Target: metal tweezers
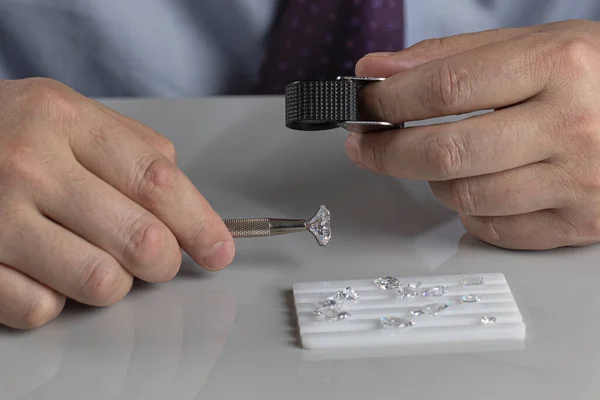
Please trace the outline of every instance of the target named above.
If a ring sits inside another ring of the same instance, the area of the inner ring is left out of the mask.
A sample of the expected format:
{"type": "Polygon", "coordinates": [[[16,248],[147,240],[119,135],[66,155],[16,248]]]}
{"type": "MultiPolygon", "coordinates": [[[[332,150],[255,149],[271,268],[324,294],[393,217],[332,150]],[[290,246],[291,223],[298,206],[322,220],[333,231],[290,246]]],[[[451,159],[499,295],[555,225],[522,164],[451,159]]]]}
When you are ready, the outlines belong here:
{"type": "Polygon", "coordinates": [[[301,219],[261,218],[224,219],[225,224],[234,238],[247,238],[264,237],[287,234],[304,231],[310,231],[316,239],[320,246],[325,246],[331,238],[330,213],[328,209],[322,205],[314,216],[308,220],[301,219]]]}

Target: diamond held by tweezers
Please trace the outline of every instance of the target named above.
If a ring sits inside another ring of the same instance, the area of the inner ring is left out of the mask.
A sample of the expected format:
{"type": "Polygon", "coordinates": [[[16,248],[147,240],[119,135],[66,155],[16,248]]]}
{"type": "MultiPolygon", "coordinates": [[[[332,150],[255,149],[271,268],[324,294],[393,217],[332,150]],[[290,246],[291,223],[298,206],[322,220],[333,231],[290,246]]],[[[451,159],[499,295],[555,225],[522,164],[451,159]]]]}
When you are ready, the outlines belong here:
{"type": "Polygon", "coordinates": [[[306,222],[306,227],[313,235],[317,240],[320,246],[324,246],[328,243],[331,238],[332,233],[331,230],[331,222],[330,211],[322,204],[319,209],[315,215],[311,219],[306,222]]]}
{"type": "Polygon", "coordinates": [[[395,289],[401,286],[402,284],[397,278],[389,276],[384,277],[376,279],[374,283],[377,287],[383,290],[386,290],[395,289]]]}
{"type": "Polygon", "coordinates": [[[438,285],[440,286],[435,286],[424,290],[422,294],[424,296],[430,296],[437,297],[442,296],[447,293],[447,287],[443,285],[438,285]]]}
{"type": "Polygon", "coordinates": [[[468,278],[464,278],[460,281],[463,286],[482,285],[486,282],[485,281],[483,277],[466,277],[468,278]]]}
{"type": "Polygon", "coordinates": [[[410,320],[406,320],[401,318],[395,317],[384,317],[380,319],[380,324],[383,328],[388,329],[406,328],[414,326],[414,322],[410,320]]]}
{"type": "Polygon", "coordinates": [[[477,294],[466,294],[468,295],[464,295],[461,297],[461,301],[465,303],[473,303],[480,302],[481,300],[481,295],[477,294]]]}

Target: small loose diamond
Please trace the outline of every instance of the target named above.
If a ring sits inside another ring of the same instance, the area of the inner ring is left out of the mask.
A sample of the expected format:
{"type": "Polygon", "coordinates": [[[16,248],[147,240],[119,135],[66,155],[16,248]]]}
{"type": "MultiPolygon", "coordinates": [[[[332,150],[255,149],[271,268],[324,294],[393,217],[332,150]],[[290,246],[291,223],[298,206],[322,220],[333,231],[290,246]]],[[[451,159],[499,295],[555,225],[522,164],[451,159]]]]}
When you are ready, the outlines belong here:
{"type": "Polygon", "coordinates": [[[435,286],[424,290],[422,294],[424,296],[430,296],[437,297],[442,296],[447,293],[447,287],[442,285],[438,286],[435,286]]]}
{"type": "Polygon", "coordinates": [[[319,209],[315,215],[307,222],[307,228],[315,237],[318,241],[319,245],[324,246],[328,243],[331,238],[331,235],[330,212],[325,206],[321,205],[319,209]]]}
{"type": "Polygon", "coordinates": [[[330,308],[334,307],[338,305],[338,303],[335,299],[331,298],[327,298],[323,303],[322,302],[320,306],[324,308],[330,308]]]}
{"type": "Polygon", "coordinates": [[[323,304],[326,305],[328,304],[332,306],[338,303],[343,303],[349,301],[356,303],[358,301],[359,295],[350,287],[348,287],[327,298],[323,304]]]}
{"type": "Polygon", "coordinates": [[[339,307],[326,308],[322,307],[323,308],[316,308],[313,312],[317,315],[323,317],[327,320],[339,320],[349,318],[350,314],[344,311],[341,311],[339,307]]]}
{"type": "Polygon", "coordinates": [[[411,289],[416,289],[420,287],[421,286],[421,282],[412,282],[407,284],[407,287],[411,289]]]}
{"type": "Polygon", "coordinates": [[[402,284],[397,278],[389,276],[384,277],[376,279],[374,282],[377,287],[383,290],[386,290],[395,289],[401,286],[402,284]]]}
{"type": "Polygon", "coordinates": [[[331,311],[331,310],[338,311],[341,309],[342,303],[341,299],[337,298],[337,295],[330,297],[323,301],[316,304],[316,308],[314,310],[314,314],[318,315],[322,315],[331,311]]]}
{"type": "Polygon", "coordinates": [[[486,282],[485,281],[483,277],[467,277],[469,278],[464,278],[461,280],[461,284],[464,286],[478,285],[482,285],[486,282]]]}
{"type": "Polygon", "coordinates": [[[360,296],[350,287],[348,287],[327,298],[325,301],[318,303],[313,312],[318,316],[322,316],[329,320],[339,320],[348,318],[350,314],[344,311],[340,311],[344,302],[349,301],[356,302],[360,296]]]}
{"type": "Polygon", "coordinates": [[[405,320],[400,318],[394,317],[384,317],[380,319],[380,324],[383,328],[387,329],[406,328],[413,326],[414,326],[414,322],[409,320],[405,320]]]}
{"type": "Polygon", "coordinates": [[[354,302],[358,301],[359,297],[359,296],[352,287],[346,287],[345,289],[339,292],[335,295],[343,301],[350,301],[354,302]]]}
{"type": "Polygon", "coordinates": [[[352,315],[350,313],[343,311],[339,312],[337,314],[325,315],[325,318],[330,321],[334,321],[343,320],[348,318],[352,315]]]}
{"type": "Polygon", "coordinates": [[[496,323],[496,317],[490,316],[483,316],[481,319],[481,323],[484,325],[490,325],[496,323]]]}
{"type": "Polygon", "coordinates": [[[473,303],[480,302],[481,300],[481,295],[477,294],[466,294],[468,295],[464,295],[461,297],[461,301],[465,303],[473,303]]]}
{"type": "Polygon", "coordinates": [[[410,289],[406,287],[399,287],[396,291],[396,297],[400,299],[411,299],[415,298],[419,296],[419,294],[417,291],[410,289]]]}
{"type": "Polygon", "coordinates": [[[328,299],[323,302],[317,304],[317,306],[314,310],[314,314],[319,315],[324,315],[333,312],[338,312],[341,308],[341,304],[336,301],[331,299],[328,299]]]}
{"type": "Polygon", "coordinates": [[[410,311],[411,315],[416,316],[436,316],[451,305],[447,303],[437,303],[431,304],[426,306],[422,308],[417,308],[410,311]]]}

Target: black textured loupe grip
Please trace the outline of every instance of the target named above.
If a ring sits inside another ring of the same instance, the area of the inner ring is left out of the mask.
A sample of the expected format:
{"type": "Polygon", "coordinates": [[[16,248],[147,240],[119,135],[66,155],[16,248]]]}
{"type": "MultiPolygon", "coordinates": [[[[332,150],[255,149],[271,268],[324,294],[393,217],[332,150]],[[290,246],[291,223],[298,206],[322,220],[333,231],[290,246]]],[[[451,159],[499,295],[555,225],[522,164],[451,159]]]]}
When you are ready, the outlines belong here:
{"type": "Polygon", "coordinates": [[[358,102],[357,95],[358,89],[356,81],[344,80],[334,81],[300,81],[289,84],[285,89],[286,115],[286,126],[291,129],[300,130],[320,130],[336,128],[339,122],[358,120],[358,102]]]}

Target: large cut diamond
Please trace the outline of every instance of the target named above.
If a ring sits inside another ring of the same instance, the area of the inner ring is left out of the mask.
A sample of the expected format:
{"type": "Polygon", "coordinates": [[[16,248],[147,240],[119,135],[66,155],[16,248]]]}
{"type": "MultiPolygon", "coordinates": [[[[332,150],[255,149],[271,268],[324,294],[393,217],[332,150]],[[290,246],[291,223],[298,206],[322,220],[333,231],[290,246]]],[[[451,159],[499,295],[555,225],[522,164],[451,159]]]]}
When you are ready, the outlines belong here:
{"type": "Polygon", "coordinates": [[[328,243],[331,238],[330,213],[328,209],[322,204],[319,209],[315,215],[307,222],[307,228],[315,237],[318,241],[319,245],[324,246],[328,243]]]}

